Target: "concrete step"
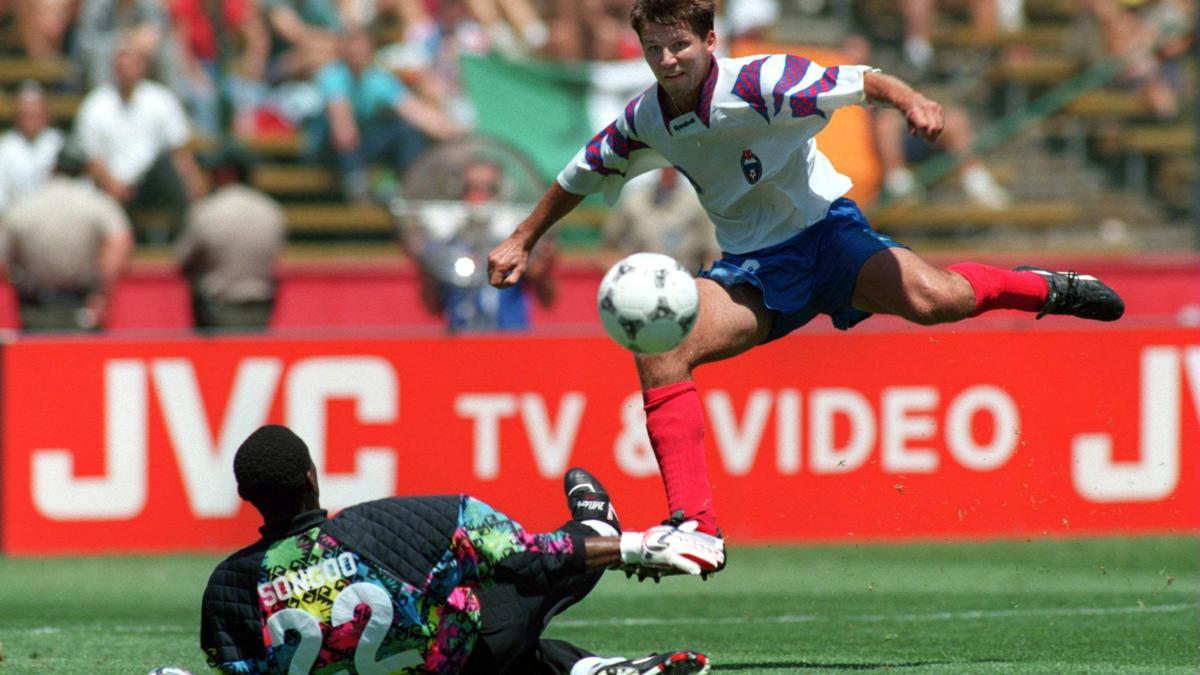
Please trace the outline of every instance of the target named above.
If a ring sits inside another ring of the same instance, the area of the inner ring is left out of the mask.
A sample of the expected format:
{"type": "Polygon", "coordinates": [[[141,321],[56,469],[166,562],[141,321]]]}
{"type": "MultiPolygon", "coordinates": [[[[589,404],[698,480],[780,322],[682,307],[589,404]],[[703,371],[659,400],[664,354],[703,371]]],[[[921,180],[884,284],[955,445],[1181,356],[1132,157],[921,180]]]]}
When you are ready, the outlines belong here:
{"type": "Polygon", "coordinates": [[[69,71],[69,64],[67,60],[62,58],[50,58],[34,59],[23,56],[0,56],[0,85],[12,86],[28,79],[37,81],[43,84],[49,84],[61,82],[65,79],[69,71]]]}

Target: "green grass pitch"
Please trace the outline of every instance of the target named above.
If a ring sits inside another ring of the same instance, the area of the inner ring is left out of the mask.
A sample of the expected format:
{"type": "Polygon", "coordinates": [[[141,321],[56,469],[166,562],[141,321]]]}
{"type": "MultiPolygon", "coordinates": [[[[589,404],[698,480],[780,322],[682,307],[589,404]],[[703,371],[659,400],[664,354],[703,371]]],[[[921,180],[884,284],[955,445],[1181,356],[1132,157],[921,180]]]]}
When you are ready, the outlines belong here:
{"type": "MultiPolygon", "coordinates": [[[[641,584],[612,573],[586,601],[558,618],[547,635],[571,640],[598,653],[636,655],[655,650],[689,647],[708,652],[718,673],[784,673],[880,671],[906,673],[1192,673],[1200,672],[1200,538],[1175,537],[939,544],[732,548],[729,569],[705,583],[683,577],[641,584]]],[[[215,558],[195,556],[0,560],[0,673],[143,673],[155,665],[177,665],[204,673],[197,643],[199,596],[215,558]]]]}

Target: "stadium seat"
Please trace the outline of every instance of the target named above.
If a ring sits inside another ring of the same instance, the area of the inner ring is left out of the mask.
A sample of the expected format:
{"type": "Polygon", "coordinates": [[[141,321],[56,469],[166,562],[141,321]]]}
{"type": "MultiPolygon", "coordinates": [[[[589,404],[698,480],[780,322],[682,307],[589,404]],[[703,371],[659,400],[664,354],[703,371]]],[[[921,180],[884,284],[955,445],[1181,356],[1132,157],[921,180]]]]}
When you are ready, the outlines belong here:
{"type": "MultiPolygon", "coordinates": [[[[50,116],[55,125],[65,128],[69,128],[82,100],[82,96],[78,94],[49,93],[47,97],[47,103],[50,116]]],[[[6,126],[11,125],[16,112],[16,99],[15,95],[0,92],[0,122],[6,126]]]]}
{"type": "Polygon", "coordinates": [[[260,164],[255,167],[252,179],[254,186],[279,198],[319,195],[336,197],[338,189],[337,180],[331,171],[321,166],[289,164],[260,164]]]}
{"type": "Polygon", "coordinates": [[[5,56],[0,59],[0,85],[11,86],[26,80],[35,80],[44,84],[62,82],[66,77],[69,70],[69,63],[63,58],[48,58],[34,59],[22,56],[5,56]]]}
{"type": "Polygon", "coordinates": [[[285,217],[289,234],[356,234],[368,236],[391,235],[393,231],[393,223],[390,215],[384,207],[375,205],[361,206],[340,203],[300,204],[285,205],[285,217]]]}
{"type": "Polygon", "coordinates": [[[872,223],[880,229],[895,231],[921,230],[926,231],[951,231],[968,225],[983,226],[1000,225],[1024,229],[1033,229],[1077,226],[1083,224],[1083,210],[1073,202],[1060,201],[1030,202],[1026,201],[1014,204],[1004,209],[995,209],[969,204],[928,203],[919,205],[898,205],[881,208],[871,214],[872,223]]]}

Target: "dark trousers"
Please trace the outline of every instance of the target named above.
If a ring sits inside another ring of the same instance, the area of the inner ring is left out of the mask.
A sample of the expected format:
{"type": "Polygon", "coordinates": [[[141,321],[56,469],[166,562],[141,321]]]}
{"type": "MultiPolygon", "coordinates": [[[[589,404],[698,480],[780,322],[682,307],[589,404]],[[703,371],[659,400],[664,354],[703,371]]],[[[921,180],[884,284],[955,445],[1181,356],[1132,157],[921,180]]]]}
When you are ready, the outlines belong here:
{"type": "Polygon", "coordinates": [[[192,298],[193,315],[196,328],[205,331],[264,331],[268,325],[273,311],[274,299],[257,301],[229,302],[207,297],[193,291],[192,298]]]}
{"type": "Polygon", "coordinates": [[[422,133],[403,119],[393,115],[383,115],[360,128],[360,142],[357,148],[348,152],[333,151],[335,162],[341,178],[345,195],[349,200],[368,196],[367,170],[370,164],[385,163],[398,175],[426,148],[427,142],[422,133]]]}
{"type": "Polygon", "coordinates": [[[73,332],[98,330],[98,326],[86,324],[83,320],[86,301],[89,291],[61,291],[35,293],[22,293],[19,298],[19,308],[21,328],[25,332],[73,332]]]}
{"type": "Polygon", "coordinates": [[[132,222],[137,240],[141,243],[166,244],[181,230],[188,206],[188,200],[186,190],[168,152],[159,156],[137,185],[134,198],[125,206],[132,222]]]}
{"type": "MultiPolygon", "coordinates": [[[[530,588],[504,583],[479,592],[482,630],[464,670],[464,675],[565,675],[577,661],[593,654],[562,640],[541,639],[542,634],[552,618],[585,597],[592,590],[603,574],[603,569],[566,578],[548,588],[530,588]]],[[[595,537],[594,532],[574,521],[569,521],[561,530],[595,537]]]]}

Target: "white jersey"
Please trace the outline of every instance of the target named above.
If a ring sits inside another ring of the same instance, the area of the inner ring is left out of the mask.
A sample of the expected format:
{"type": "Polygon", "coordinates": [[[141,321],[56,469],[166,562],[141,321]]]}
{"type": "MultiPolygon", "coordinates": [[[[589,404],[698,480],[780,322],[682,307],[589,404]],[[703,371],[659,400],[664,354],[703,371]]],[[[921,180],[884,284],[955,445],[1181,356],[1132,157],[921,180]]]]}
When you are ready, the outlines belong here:
{"type": "Polygon", "coordinates": [[[866,66],[822,67],[796,55],[770,55],[714,60],[695,111],[669,119],[663,104],[666,96],[657,83],[627,105],[624,114],[598,133],[574,158],[556,179],[565,190],[579,195],[602,191],[612,204],[626,181],[651,169],[673,165],[691,182],[716,229],[717,240],[724,252],[744,253],[781,243],[825,216],[831,203],[851,189],[851,179],[837,172],[817,147],[814,136],[825,127],[833,110],[851,104],[865,104],[864,75],[874,69],[866,66]]]}

